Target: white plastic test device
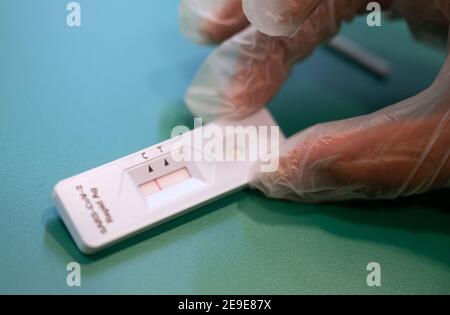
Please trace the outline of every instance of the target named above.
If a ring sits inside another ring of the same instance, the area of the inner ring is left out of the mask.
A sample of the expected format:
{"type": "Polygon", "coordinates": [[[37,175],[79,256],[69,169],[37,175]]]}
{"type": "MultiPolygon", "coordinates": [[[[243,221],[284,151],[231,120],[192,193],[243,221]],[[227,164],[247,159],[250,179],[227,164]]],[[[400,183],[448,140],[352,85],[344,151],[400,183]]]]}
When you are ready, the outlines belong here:
{"type": "MultiPolygon", "coordinates": [[[[233,135],[228,134],[226,130],[229,126],[238,126],[233,132],[246,132],[246,127],[267,127],[267,134],[263,133],[267,141],[269,150],[285,139],[280,131],[275,136],[279,138],[274,141],[273,130],[279,129],[268,110],[264,109],[238,122],[217,121],[201,127],[203,134],[208,134],[207,129],[212,128],[223,130],[224,150],[234,156],[242,155],[244,159],[219,160],[205,158],[200,152],[208,139],[203,139],[204,143],[180,147],[176,137],[118,160],[62,181],[55,186],[53,193],[54,204],[78,247],[84,253],[91,254],[122,240],[187,212],[218,198],[247,186],[251,168],[256,162],[246,158],[246,149],[259,144],[247,142],[247,147],[239,147],[233,135]],[[189,154],[190,159],[174,159],[173,152],[175,145],[178,153],[189,154]]],[[[198,132],[198,128],[188,132],[190,133],[198,132]]]]}

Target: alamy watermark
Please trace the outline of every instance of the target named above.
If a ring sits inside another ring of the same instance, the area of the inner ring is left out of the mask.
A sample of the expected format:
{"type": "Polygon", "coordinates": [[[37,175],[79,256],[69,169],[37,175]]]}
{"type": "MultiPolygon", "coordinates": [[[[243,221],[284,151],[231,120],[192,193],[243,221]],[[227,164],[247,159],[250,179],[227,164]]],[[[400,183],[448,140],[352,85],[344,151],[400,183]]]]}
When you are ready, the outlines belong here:
{"type": "Polygon", "coordinates": [[[381,5],[377,2],[370,2],[369,4],[368,2],[366,9],[369,13],[366,20],[368,26],[371,27],[378,27],[382,26],[381,17],[381,5]]]}
{"type": "Polygon", "coordinates": [[[225,126],[214,124],[203,126],[203,122],[201,118],[194,118],[194,130],[191,131],[187,126],[178,126],[172,129],[172,138],[178,138],[174,143],[171,153],[173,160],[179,162],[184,161],[231,162],[260,162],[260,172],[274,172],[278,169],[279,161],[280,130],[278,126],[253,126],[229,125],[225,126]],[[186,147],[192,148],[195,150],[185,150],[186,147]]]}
{"type": "Polygon", "coordinates": [[[67,4],[66,9],[69,12],[66,18],[66,22],[67,26],[72,27],[80,27],[81,25],[81,7],[79,3],[77,2],[71,2],[67,4]]]}
{"type": "Polygon", "coordinates": [[[81,267],[79,263],[75,262],[71,262],[67,264],[66,269],[69,272],[66,277],[66,282],[67,286],[72,287],[81,287],[81,267]]]}
{"type": "Polygon", "coordinates": [[[370,271],[366,278],[366,282],[367,286],[372,287],[380,287],[381,285],[381,265],[377,262],[369,262],[365,270],[370,271]]]}

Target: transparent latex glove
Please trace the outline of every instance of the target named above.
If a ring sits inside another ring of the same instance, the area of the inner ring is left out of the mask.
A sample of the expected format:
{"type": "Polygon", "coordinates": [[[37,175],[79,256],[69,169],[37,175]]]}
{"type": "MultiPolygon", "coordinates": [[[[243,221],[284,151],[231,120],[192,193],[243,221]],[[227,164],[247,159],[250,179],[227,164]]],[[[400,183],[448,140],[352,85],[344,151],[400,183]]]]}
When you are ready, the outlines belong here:
{"type": "MultiPolygon", "coordinates": [[[[256,111],[267,103],[276,93],[289,74],[293,63],[305,58],[314,51],[315,47],[334,36],[338,31],[342,21],[351,19],[358,13],[366,11],[368,0],[205,0],[182,0],[180,7],[181,30],[193,39],[204,42],[218,42],[233,35],[212,53],[202,66],[188,91],[185,98],[188,106],[195,115],[211,120],[220,116],[230,116],[230,118],[239,118],[256,111]],[[275,23],[267,19],[267,14],[262,14],[267,7],[272,10],[271,16],[278,16],[275,23]],[[283,34],[287,36],[274,37],[263,33],[256,29],[262,25],[268,26],[261,30],[271,34],[283,34]],[[246,27],[248,22],[243,9],[252,22],[258,20],[257,26],[246,27]],[[259,5],[259,9],[251,13],[255,3],[259,5]]],[[[441,34],[448,20],[450,9],[450,0],[383,0],[379,3],[386,9],[391,9],[399,15],[403,16],[417,33],[428,31],[441,34]]]]}
{"type": "Polygon", "coordinates": [[[184,34],[195,42],[204,43],[213,43],[222,41],[248,26],[248,21],[242,10],[242,4],[241,0],[182,0],[179,8],[180,20],[180,29],[184,34]]]}
{"type": "Polygon", "coordinates": [[[182,30],[196,41],[213,42],[222,40],[237,30],[241,30],[224,42],[207,58],[186,94],[186,103],[193,113],[209,121],[220,116],[230,116],[227,118],[240,118],[258,110],[272,98],[289,74],[292,64],[307,57],[321,43],[333,37],[337,32],[342,20],[349,20],[358,12],[364,10],[366,1],[356,0],[337,1],[297,0],[290,2],[306,3],[298,8],[309,7],[309,14],[295,34],[290,37],[274,37],[260,32],[252,25],[247,27],[241,0],[183,0],[180,7],[182,30]]]}
{"type": "Polygon", "coordinates": [[[417,194],[443,187],[450,187],[450,57],[441,73],[432,86],[416,96],[369,115],[346,120],[316,125],[289,138],[280,149],[280,165],[275,173],[259,173],[260,167],[254,166],[251,186],[264,192],[267,196],[306,202],[318,202],[357,199],[392,199],[402,196],[417,194]]]}
{"type": "MultiPolygon", "coordinates": [[[[440,75],[430,88],[416,96],[371,115],[352,119],[315,126],[292,137],[281,147],[280,167],[275,173],[258,173],[259,167],[255,167],[254,178],[251,185],[272,197],[313,202],[362,198],[394,198],[401,195],[408,195],[450,185],[449,83],[450,62],[447,62],[440,75]]],[[[309,12],[306,16],[298,15],[302,22],[294,27],[282,26],[271,34],[285,34],[280,38],[261,33],[252,25],[223,43],[208,59],[202,67],[187,94],[186,101],[195,114],[210,119],[220,116],[238,117],[250,114],[266,104],[279,88],[288,75],[293,62],[307,57],[318,44],[334,36],[338,30],[341,21],[350,19],[357,13],[364,10],[368,1],[352,0],[325,1],[291,0],[290,3],[299,3],[302,10],[309,12]],[[315,3],[314,9],[307,11],[307,3],[315,3]]],[[[415,32],[426,29],[432,33],[440,33],[449,26],[450,1],[442,0],[382,1],[383,8],[392,8],[398,15],[403,16],[415,32]]],[[[293,19],[287,18],[287,26],[293,19]]],[[[277,23],[284,24],[282,19],[277,23]]],[[[262,5],[268,1],[261,1],[262,5]]]]}

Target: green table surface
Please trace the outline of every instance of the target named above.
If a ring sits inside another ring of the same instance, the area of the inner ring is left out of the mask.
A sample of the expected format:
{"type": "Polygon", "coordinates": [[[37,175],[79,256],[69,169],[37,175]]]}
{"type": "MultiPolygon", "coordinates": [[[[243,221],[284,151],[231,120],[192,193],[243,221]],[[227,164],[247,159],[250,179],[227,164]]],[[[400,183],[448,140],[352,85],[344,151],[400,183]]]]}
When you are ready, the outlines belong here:
{"type": "MultiPolygon", "coordinates": [[[[212,48],[195,45],[180,35],[177,16],[178,1],[132,1],[80,0],[83,24],[79,29],[66,26],[66,1],[42,0],[38,1],[0,0],[0,293],[52,293],[75,294],[109,293],[184,294],[287,294],[337,293],[388,294],[450,293],[450,220],[448,190],[389,202],[355,202],[308,205],[268,199],[258,192],[247,190],[236,193],[122,243],[96,256],[85,256],[78,251],[52,204],[51,191],[57,181],[129,154],[168,138],[173,127],[180,124],[192,124],[191,116],[183,103],[183,95],[198,68],[212,48]],[[66,282],[66,265],[73,260],[81,264],[81,287],[67,287],[66,282]],[[366,265],[372,261],[381,263],[382,287],[368,287],[366,265]]],[[[368,113],[417,93],[431,83],[443,62],[444,52],[415,43],[403,22],[385,22],[382,28],[368,28],[363,17],[344,27],[344,33],[392,62],[394,73],[388,80],[380,80],[324,48],[320,48],[312,58],[295,68],[290,79],[269,106],[286,134],[290,135],[313,124],[368,113]]]]}

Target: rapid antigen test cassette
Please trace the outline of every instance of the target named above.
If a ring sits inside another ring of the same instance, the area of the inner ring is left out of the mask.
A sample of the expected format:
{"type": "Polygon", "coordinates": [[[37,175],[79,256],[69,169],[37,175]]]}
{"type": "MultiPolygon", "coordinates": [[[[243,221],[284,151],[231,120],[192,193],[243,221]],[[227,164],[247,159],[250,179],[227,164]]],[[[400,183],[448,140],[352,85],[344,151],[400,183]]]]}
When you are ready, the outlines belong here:
{"type": "Polygon", "coordinates": [[[284,138],[269,112],[265,109],[240,121],[233,122],[222,120],[217,121],[131,155],[60,182],[55,186],[53,194],[54,202],[65,224],[80,250],[87,254],[91,254],[115,243],[187,212],[218,198],[247,186],[252,166],[257,162],[275,163],[262,157],[261,153],[272,159],[279,157],[272,154],[274,149],[284,138]],[[211,135],[217,136],[214,142],[216,149],[211,151],[211,135]],[[216,153],[220,153],[229,158],[220,159],[216,153]],[[200,141],[184,141],[188,139],[198,139],[200,134],[200,141]],[[259,132],[256,138],[249,137],[255,132],[259,132]],[[251,157],[251,152],[260,154],[251,157]]]}

